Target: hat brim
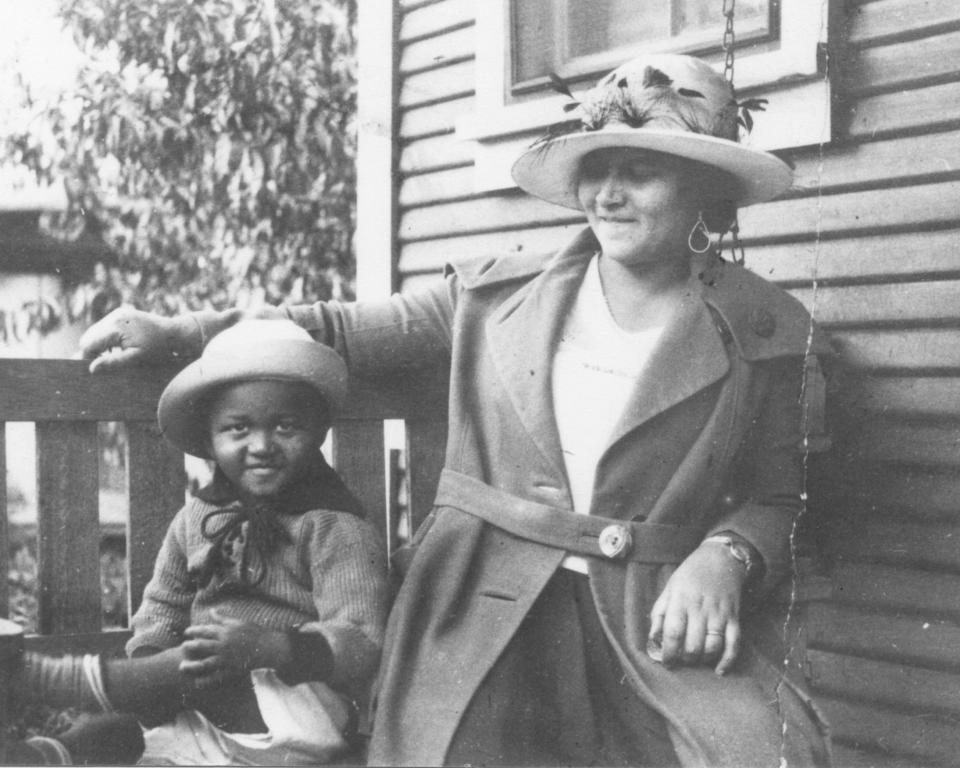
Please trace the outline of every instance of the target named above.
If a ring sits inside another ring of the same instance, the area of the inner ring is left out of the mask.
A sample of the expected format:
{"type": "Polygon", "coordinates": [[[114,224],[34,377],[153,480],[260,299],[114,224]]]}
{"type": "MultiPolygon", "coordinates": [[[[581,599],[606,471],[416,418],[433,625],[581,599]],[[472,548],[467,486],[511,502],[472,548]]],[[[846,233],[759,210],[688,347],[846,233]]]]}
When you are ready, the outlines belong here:
{"type": "Polygon", "coordinates": [[[771,200],[788,189],[792,181],[792,171],[786,163],[769,153],[749,148],[732,141],[711,136],[683,131],[658,129],[638,129],[625,126],[605,128],[594,132],[579,132],[555,138],[527,150],[514,162],[512,176],[520,188],[543,200],[573,209],[581,209],[577,193],[579,169],[582,158],[596,149],[620,147],[644,149],[682,157],[719,169],[733,178],[735,185],[730,198],[740,207],[771,200]]]}
{"type": "Polygon", "coordinates": [[[245,381],[274,380],[305,384],[314,389],[328,405],[331,415],[336,413],[342,406],[347,394],[347,371],[344,361],[334,350],[314,341],[283,339],[273,339],[257,353],[252,363],[249,350],[243,354],[206,354],[183,369],[170,381],[159,400],[157,416],[161,432],[170,442],[188,454],[209,459],[207,415],[198,411],[205,398],[216,388],[245,381]]]}

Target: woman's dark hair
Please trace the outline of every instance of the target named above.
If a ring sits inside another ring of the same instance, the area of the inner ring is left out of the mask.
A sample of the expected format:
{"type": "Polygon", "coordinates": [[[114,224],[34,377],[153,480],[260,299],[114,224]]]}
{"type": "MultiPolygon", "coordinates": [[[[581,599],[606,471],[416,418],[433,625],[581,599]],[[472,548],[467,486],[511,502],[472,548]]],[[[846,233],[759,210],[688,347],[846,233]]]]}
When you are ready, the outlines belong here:
{"type": "Polygon", "coordinates": [[[704,221],[708,229],[712,232],[721,234],[728,231],[736,218],[737,212],[737,206],[735,202],[738,196],[739,188],[738,182],[731,176],[720,169],[701,163],[695,163],[698,170],[698,186],[704,200],[702,211],[704,221]]]}

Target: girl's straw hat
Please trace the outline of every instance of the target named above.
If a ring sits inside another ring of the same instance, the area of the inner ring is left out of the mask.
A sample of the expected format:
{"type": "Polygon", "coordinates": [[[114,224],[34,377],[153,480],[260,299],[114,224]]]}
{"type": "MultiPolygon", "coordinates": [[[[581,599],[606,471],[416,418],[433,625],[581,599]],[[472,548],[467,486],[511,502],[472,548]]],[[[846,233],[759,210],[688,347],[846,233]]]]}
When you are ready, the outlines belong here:
{"type": "Polygon", "coordinates": [[[662,54],[645,56],[629,61],[606,76],[576,105],[582,120],[567,132],[557,129],[524,152],[513,165],[512,174],[517,184],[530,194],[559,205],[579,209],[577,189],[580,162],[585,155],[597,149],[613,147],[635,147],[683,157],[724,171],[731,179],[733,187],[726,196],[739,207],[771,199],[788,189],[793,174],[788,166],[774,155],[737,144],[739,106],[730,85],[704,61],[691,56],[662,54]]]}
{"type": "Polygon", "coordinates": [[[214,337],[205,348],[201,357],[188,365],[171,380],[159,398],[158,419],[161,431],[168,440],[185,452],[203,458],[211,458],[206,446],[208,435],[208,417],[198,410],[204,400],[215,388],[244,381],[273,380],[303,383],[316,390],[328,407],[331,419],[343,404],[347,390],[347,370],[343,359],[332,349],[313,340],[307,331],[287,320],[250,320],[240,322],[214,337]]]}

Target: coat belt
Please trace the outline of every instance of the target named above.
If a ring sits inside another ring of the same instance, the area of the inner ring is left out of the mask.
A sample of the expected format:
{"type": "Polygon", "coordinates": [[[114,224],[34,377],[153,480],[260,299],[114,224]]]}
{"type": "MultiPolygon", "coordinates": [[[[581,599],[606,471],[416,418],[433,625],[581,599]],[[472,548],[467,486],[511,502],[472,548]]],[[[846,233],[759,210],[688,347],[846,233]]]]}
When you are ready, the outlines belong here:
{"type": "Polygon", "coordinates": [[[593,515],[585,515],[523,499],[512,494],[492,487],[474,478],[445,468],[441,475],[435,503],[437,507],[451,507],[479,518],[515,536],[572,553],[610,560],[624,560],[654,564],[679,563],[703,540],[703,529],[687,526],[675,526],[644,522],[625,521],[593,515]]]}

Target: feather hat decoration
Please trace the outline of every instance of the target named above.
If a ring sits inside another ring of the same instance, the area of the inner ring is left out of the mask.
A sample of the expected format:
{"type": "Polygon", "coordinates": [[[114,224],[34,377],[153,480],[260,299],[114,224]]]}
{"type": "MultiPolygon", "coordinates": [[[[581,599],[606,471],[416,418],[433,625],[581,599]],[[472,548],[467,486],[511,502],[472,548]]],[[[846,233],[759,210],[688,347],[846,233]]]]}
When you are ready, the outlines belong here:
{"type": "Polygon", "coordinates": [[[739,207],[771,199],[788,189],[793,175],[788,165],[771,154],[738,144],[738,124],[752,127],[751,110],[763,110],[763,99],[738,104],[730,84],[703,61],[692,56],[660,54],[641,57],[627,62],[603,78],[577,102],[568,105],[568,111],[578,110],[580,123],[565,123],[551,129],[520,156],[512,168],[513,178],[522,189],[549,202],[578,209],[577,184],[582,157],[595,150],[609,147],[640,148],[690,159],[725,172],[731,181],[730,197],[739,207]]]}

